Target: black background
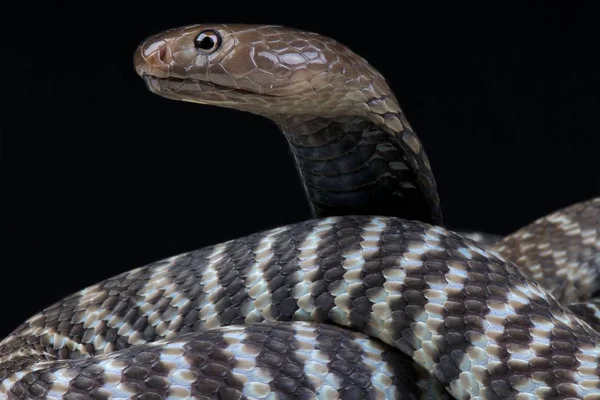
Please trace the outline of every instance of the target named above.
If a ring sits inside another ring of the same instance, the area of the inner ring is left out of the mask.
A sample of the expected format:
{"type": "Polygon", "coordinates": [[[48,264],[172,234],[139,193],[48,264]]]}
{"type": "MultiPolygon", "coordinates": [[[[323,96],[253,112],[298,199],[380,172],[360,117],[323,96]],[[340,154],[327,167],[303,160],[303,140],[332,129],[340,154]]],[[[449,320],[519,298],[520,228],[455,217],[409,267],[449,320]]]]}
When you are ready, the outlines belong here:
{"type": "Polygon", "coordinates": [[[366,58],[386,76],[429,155],[438,185],[446,223],[454,228],[506,234],[558,208],[598,195],[600,191],[598,168],[600,76],[595,27],[566,11],[551,21],[536,13],[518,18],[516,11],[505,17],[488,10],[442,10],[430,3],[419,9],[399,3],[400,11],[381,13],[377,3],[365,3],[343,18],[336,9],[307,8],[304,3],[284,3],[241,8],[220,1],[185,5],[173,1],[156,7],[138,5],[130,13],[116,8],[69,9],[13,15],[12,24],[3,25],[1,62],[2,68],[2,220],[0,305],[2,309],[1,335],[5,335],[28,316],[68,294],[120,272],[182,252],[311,217],[284,139],[271,122],[250,114],[163,99],[148,92],[132,68],[132,53],[145,36],[167,28],[198,22],[235,22],[283,24],[332,36],[366,58]]]}

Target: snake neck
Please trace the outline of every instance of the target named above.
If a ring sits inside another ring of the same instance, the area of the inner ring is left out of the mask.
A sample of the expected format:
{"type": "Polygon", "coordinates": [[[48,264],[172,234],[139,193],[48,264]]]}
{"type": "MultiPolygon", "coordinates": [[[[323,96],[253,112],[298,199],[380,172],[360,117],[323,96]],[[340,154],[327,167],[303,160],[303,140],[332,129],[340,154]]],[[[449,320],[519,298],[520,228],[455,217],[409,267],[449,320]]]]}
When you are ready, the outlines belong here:
{"type": "Polygon", "coordinates": [[[435,183],[426,155],[408,124],[399,113],[390,117],[398,119],[397,124],[378,124],[367,117],[347,116],[332,118],[301,116],[272,118],[285,135],[290,146],[313,214],[316,218],[344,215],[384,215],[416,220],[441,225],[442,217],[435,183]],[[397,132],[390,126],[402,126],[397,132]],[[408,134],[410,139],[402,140],[408,134]]]}

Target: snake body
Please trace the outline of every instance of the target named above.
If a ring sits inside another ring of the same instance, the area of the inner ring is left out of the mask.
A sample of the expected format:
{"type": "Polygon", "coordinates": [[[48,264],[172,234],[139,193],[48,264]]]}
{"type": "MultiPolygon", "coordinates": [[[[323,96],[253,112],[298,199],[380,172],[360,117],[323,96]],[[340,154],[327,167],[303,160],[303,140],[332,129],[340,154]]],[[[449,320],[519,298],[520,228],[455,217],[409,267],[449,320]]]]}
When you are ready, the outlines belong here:
{"type": "Polygon", "coordinates": [[[195,25],[168,30],[145,40],[134,54],[136,70],[152,92],[171,99],[221,106],[258,114],[272,120],[286,135],[315,218],[184,253],[120,274],[69,296],[30,318],[0,342],[0,396],[9,399],[51,398],[80,399],[293,399],[475,398],[488,399],[600,399],[600,313],[593,298],[597,290],[600,261],[600,199],[594,199],[559,210],[498,241],[484,243],[444,228],[434,177],[426,154],[383,77],[370,64],[343,45],[322,35],[276,26],[226,25],[195,25]]]}

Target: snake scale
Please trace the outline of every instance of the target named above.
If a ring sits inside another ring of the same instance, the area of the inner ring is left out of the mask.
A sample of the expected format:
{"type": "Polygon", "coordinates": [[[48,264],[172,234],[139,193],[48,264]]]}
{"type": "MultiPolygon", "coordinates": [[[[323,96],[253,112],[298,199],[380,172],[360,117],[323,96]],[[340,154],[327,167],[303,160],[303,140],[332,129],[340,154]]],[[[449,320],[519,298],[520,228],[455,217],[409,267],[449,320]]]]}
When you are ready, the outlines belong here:
{"type": "Polygon", "coordinates": [[[343,45],[322,35],[279,26],[223,25],[196,25],[175,28],[147,38],[134,53],[135,69],[151,91],[166,98],[226,107],[267,117],[281,129],[288,142],[315,218],[180,254],[115,276],[71,295],[28,319],[0,343],[0,397],[10,399],[379,399],[389,398],[528,399],[600,399],[600,304],[593,299],[600,286],[600,199],[592,199],[558,210],[499,240],[485,240],[445,229],[433,172],[426,154],[384,78],[368,62],[343,45]]]}

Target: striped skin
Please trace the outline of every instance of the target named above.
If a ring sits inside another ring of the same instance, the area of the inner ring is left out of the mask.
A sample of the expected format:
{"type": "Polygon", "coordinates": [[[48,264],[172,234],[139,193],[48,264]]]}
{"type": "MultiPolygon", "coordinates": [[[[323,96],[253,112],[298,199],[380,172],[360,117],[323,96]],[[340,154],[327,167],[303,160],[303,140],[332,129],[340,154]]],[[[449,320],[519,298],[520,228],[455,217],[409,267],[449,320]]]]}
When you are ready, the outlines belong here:
{"type": "MultiPolygon", "coordinates": [[[[364,214],[393,216],[443,225],[442,212],[431,166],[422,144],[406,118],[385,78],[364,59],[339,42],[319,34],[274,25],[206,24],[181,27],[161,32],[144,40],[134,55],[134,66],[152,93],[175,100],[220,106],[260,115],[275,122],[289,143],[304,187],[315,217],[364,214]],[[206,51],[198,47],[196,39],[206,31],[220,38],[220,44],[206,51]]],[[[543,218],[496,243],[494,237],[475,235],[493,249],[530,271],[533,277],[565,303],[587,300],[600,286],[597,280],[600,261],[600,198],[564,209],[543,218]]]]}
{"type": "Polygon", "coordinates": [[[570,205],[544,216],[504,237],[477,232],[459,232],[464,236],[479,242],[517,264],[575,313],[596,330],[600,329],[600,300],[597,296],[600,288],[600,196],[570,205]]]}
{"type": "Polygon", "coordinates": [[[143,399],[162,398],[178,399],[199,398],[217,398],[234,399],[267,398],[276,394],[279,399],[341,398],[374,399],[399,398],[416,399],[419,377],[414,375],[410,361],[392,348],[364,335],[334,326],[301,322],[269,322],[260,324],[229,326],[201,332],[192,332],[175,338],[132,347],[112,354],[60,362],[41,362],[34,372],[14,383],[8,394],[4,393],[8,398],[23,399],[31,397],[63,398],[70,399],[87,398],[102,399],[139,397],[143,399]]]}
{"type": "MultiPolygon", "coordinates": [[[[174,340],[174,354],[181,354],[182,344],[179,337],[230,324],[293,321],[328,323],[359,331],[398,349],[439,380],[455,398],[599,398],[598,357],[600,353],[600,336],[512,263],[475,242],[440,227],[389,217],[347,216],[314,220],[290,225],[176,256],[107,280],[71,296],[27,321],[0,344],[2,375],[1,391],[19,397],[25,384],[33,380],[27,371],[41,366],[19,358],[19,352],[30,348],[32,354],[50,359],[92,355],[91,360],[112,360],[116,349],[127,357],[155,340],[154,346],[165,348],[160,340],[174,340]]],[[[75,378],[64,370],[65,361],[41,364],[53,372],[41,375],[42,382],[61,380],[61,388],[75,378]]],[[[129,390],[166,395],[179,390],[162,378],[160,388],[129,384],[129,390]]],[[[113,364],[107,361],[114,370],[108,378],[108,382],[127,380],[123,363],[113,364]]],[[[86,382],[83,390],[88,397],[98,383],[86,382]]],[[[229,381],[214,390],[239,387],[238,381],[229,381]]],[[[238,347],[233,358],[243,359],[246,351],[238,347]]],[[[291,351],[287,348],[274,346],[270,351],[291,351]]],[[[255,364],[268,365],[266,360],[252,359],[255,364]]],[[[180,363],[177,367],[184,371],[187,365],[180,363]]],[[[140,371],[132,373],[137,377],[145,375],[140,371]]],[[[99,379],[106,383],[106,371],[99,379]]],[[[374,387],[383,383],[371,379],[374,387]]],[[[207,335],[222,333],[208,330],[207,335]]],[[[303,379],[294,381],[299,388],[303,379]]],[[[209,339],[219,347],[218,339],[209,339]]],[[[41,383],[34,390],[44,390],[41,383]]]]}
{"type": "MultiPolygon", "coordinates": [[[[197,25],[169,30],[150,37],[139,47],[134,58],[136,69],[151,91],[163,97],[203,104],[210,104],[258,114],[268,118],[277,124],[289,143],[314,216],[365,214],[390,215],[442,224],[441,210],[429,162],[417,136],[406,119],[384,78],[365,60],[334,40],[317,34],[276,26],[229,25],[197,25]],[[195,39],[206,32],[220,38],[221,43],[206,51],[196,45],[195,39]]],[[[293,303],[285,303],[281,310],[288,318],[293,309],[293,303]]],[[[528,251],[530,262],[542,254],[528,251]]],[[[350,321],[363,329],[364,321],[350,321]]],[[[236,317],[228,314],[226,320],[236,317]]]]}
{"type": "Polygon", "coordinates": [[[597,297],[586,302],[577,303],[569,304],[568,306],[571,311],[589,324],[591,327],[600,332],[600,298],[597,297]]]}
{"type": "Polygon", "coordinates": [[[538,219],[490,246],[495,251],[526,269],[534,279],[544,286],[560,300],[566,304],[585,301],[595,297],[600,289],[600,197],[570,205],[538,219]]]}
{"type": "MultiPolygon", "coordinates": [[[[388,217],[351,216],[326,218],[287,226],[180,255],[116,276],[75,294],[33,316],[0,343],[0,395],[6,398],[136,398],[140,399],[213,398],[442,398],[440,382],[455,398],[599,398],[599,334],[572,313],[596,319],[594,309],[573,304],[569,310],[530,277],[543,269],[541,284],[551,283],[548,266],[559,265],[561,281],[573,282],[580,278],[565,247],[583,241],[587,255],[596,243],[592,227],[573,226],[572,219],[556,213],[536,234],[518,232],[495,252],[440,227],[388,217]],[[519,255],[517,264],[530,268],[531,275],[505,259],[519,255]],[[568,238],[553,242],[543,231],[557,225],[550,236],[568,238]],[[540,266],[525,263],[547,257],[540,266]],[[532,244],[533,237],[544,237],[546,241],[532,244]]],[[[222,49],[200,56],[194,40],[203,27],[195,26],[169,30],[147,40],[135,54],[136,69],[153,92],[170,98],[229,107],[264,115],[278,124],[290,144],[315,216],[370,213],[401,216],[439,224],[443,223],[436,187],[427,156],[382,76],[348,48],[320,35],[271,26],[215,25],[224,40],[222,49]]],[[[568,301],[574,291],[546,287],[568,301]]],[[[594,282],[585,278],[578,290],[594,282]]]]}

